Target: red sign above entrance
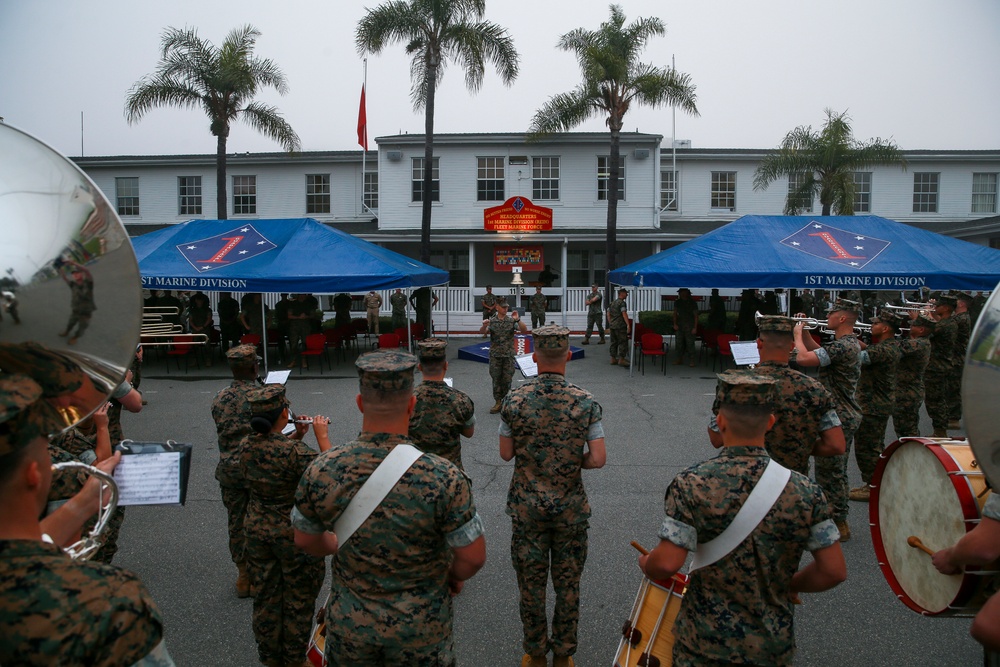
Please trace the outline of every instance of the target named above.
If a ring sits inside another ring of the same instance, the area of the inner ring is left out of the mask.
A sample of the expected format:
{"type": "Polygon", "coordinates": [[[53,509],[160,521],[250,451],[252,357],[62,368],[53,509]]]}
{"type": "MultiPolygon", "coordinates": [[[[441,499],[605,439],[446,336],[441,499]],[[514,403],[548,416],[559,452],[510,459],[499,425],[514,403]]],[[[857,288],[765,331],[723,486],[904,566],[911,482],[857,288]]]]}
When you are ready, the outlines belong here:
{"type": "Polygon", "coordinates": [[[507,233],[526,233],[546,231],[551,231],[553,223],[553,213],[551,208],[536,206],[527,197],[517,196],[509,199],[501,205],[484,209],[484,230],[507,233]]]}

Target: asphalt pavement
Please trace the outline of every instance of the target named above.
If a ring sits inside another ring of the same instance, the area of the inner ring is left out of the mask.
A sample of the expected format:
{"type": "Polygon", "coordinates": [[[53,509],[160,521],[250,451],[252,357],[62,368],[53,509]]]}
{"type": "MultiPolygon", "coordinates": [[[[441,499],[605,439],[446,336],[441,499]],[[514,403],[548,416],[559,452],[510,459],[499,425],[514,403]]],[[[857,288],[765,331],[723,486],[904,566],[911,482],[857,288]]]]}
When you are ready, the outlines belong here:
{"type": "MultiPolygon", "coordinates": [[[[667,365],[666,376],[649,361],[645,374],[610,365],[606,346],[590,345],[583,358],[569,363],[567,379],[590,390],[603,406],[608,458],[605,468],[582,473],[592,508],[589,555],[582,583],[582,607],[576,664],[582,667],[613,664],[623,622],[627,619],[641,580],[632,539],[652,548],[663,516],[663,493],[677,471],[714,455],[705,431],[716,382],[709,358],[696,367],[667,365]]],[[[210,406],[215,393],[228,384],[228,367],[218,359],[211,368],[168,368],[163,360],[146,359],[141,388],[149,403],[140,414],[123,416],[125,436],[138,441],[174,440],[195,446],[187,501],[184,507],[138,507],[128,509],[115,564],[140,574],[164,615],[168,648],[179,666],[252,666],[258,664],[251,626],[252,600],[236,598],[233,587],[236,571],[228,555],[225,512],[214,473],[218,452],[210,406]]],[[[970,618],[923,618],[897,601],[876,564],[870,535],[867,504],[851,503],[850,523],[854,539],[844,544],[849,579],[831,592],[803,596],[805,602],[796,609],[796,665],[979,665],[983,658],[981,647],[968,636],[970,618]]],[[[518,665],[522,653],[516,582],[509,555],[510,521],[503,511],[513,464],[500,460],[497,442],[498,416],[487,413],[493,403],[487,364],[456,359],[456,348],[479,339],[457,339],[449,346],[449,377],[476,402],[476,435],[464,442],[463,461],[472,480],[477,507],[486,527],[487,563],[455,601],[455,636],[459,665],[518,665]]],[[[351,357],[323,370],[293,371],[287,388],[295,413],[331,417],[330,436],[334,445],[352,439],[360,429],[361,416],[356,407],[357,377],[351,357]]],[[[861,477],[851,456],[851,486],[859,485],[861,477]]],[[[921,429],[932,430],[924,413],[921,429]]]]}

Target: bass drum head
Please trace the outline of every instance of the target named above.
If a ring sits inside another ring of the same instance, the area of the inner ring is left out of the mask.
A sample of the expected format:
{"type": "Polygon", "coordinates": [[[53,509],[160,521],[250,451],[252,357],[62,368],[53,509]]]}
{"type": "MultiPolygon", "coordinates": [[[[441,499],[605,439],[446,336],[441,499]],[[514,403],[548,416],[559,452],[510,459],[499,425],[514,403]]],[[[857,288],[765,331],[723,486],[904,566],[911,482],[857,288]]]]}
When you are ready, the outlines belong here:
{"type": "Polygon", "coordinates": [[[976,323],[968,344],[962,383],[963,416],[969,441],[980,465],[993,489],[1000,489],[1000,431],[996,417],[997,407],[1000,402],[1000,285],[998,285],[985,305],[976,323]]]}
{"type": "Polygon", "coordinates": [[[46,396],[59,410],[63,428],[73,425],[102,404],[122,380],[135,354],[140,332],[142,307],[139,269],[128,235],[116,212],[99,189],[74,163],[36,138],[0,122],[0,221],[3,225],[3,241],[0,245],[0,306],[4,310],[0,322],[0,372],[29,375],[42,386],[46,396]]]}
{"type": "Polygon", "coordinates": [[[951,458],[941,447],[918,440],[905,439],[895,442],[886,449],[873,477],[873,491],[870,506],[873,543],[883,573],[895,593],[913,610],[926,614],[942,614],[959,595],[963,584],[963,575],[944,576],[935,569],[929,555],[907,543],[909,536],[917,536],[929,548],[935,551],[952,545],[966,533],[964,519],[966,510],[941,457],[951,458]]]}

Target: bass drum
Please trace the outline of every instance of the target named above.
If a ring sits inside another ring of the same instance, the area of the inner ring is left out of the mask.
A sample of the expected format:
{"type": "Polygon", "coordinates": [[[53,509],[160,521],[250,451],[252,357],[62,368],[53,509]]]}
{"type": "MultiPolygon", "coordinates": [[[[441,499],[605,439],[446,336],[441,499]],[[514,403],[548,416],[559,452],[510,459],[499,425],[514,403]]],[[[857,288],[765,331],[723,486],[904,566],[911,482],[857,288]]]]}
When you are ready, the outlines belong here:
{"type": "Polygon", "coordinates": [[[37,380],[63,417],[58,431],[77,423],[106,401],[115,387],[122,381],[135,353],[141,326],[141,283],[137,262],[124,226],[99,188],[71,161],[37,139],[9,125],[0,122],[0,219],[5,237],[0,247],[0,372],[25,374],[37,380]]]}

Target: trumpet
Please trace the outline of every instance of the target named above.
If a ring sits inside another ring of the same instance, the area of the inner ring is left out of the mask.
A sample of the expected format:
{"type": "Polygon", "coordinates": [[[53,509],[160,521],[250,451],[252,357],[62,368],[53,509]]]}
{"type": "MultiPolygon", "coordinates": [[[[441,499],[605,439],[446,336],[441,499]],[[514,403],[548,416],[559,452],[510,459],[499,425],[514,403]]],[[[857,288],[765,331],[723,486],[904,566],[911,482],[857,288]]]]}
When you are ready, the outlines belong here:
{"type": "MultiPolygon", "coordinates": [[[[819,329],[820,327],[826,325],[815,318],[805,317],[792,317],[791,319],[797,323],[802,323],[805,330],[812,330],[819,329]]],[[[754,317],[755,324],[759,326],[761,319],[765,316],[757,310],[754,317]]]]}
{"type": "Polygon", "coordinates": [[[101,483],[97,516],[95,524],[89,533],[73,544],[63,548],[64,552],[74,560],[86,560],[102,547],[103,541],[99,539],[112,517],[117,507],[118,501],[118,487],[113,477],[105,472],[93,466],[76,461],[59,463],[52,465],[53,471],[71,469],[82,470],[88,474],[98,478],[101,483]],[[105,493],[109,494],[108,502],[104,502],[105,493]]]}

